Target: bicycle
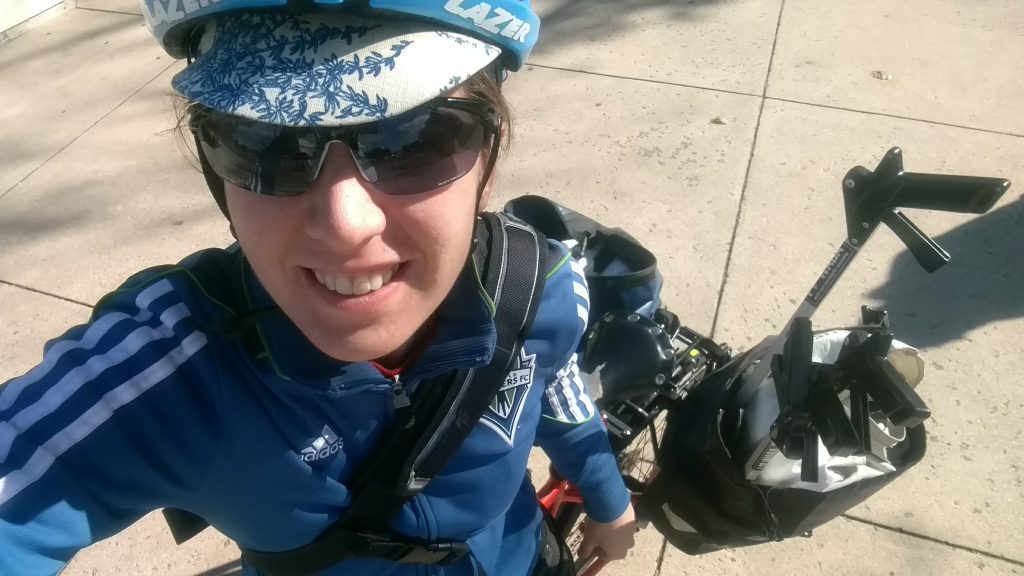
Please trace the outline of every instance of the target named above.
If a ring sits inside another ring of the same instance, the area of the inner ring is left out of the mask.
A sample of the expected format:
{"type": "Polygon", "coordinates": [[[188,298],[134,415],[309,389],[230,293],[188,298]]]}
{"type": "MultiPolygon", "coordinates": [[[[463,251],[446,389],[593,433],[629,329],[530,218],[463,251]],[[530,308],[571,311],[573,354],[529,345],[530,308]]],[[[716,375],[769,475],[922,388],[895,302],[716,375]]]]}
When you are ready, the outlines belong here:
{"type": "MultiPolygon", "coordinates": [[[[793,500],[777,499],[774,511],[768,500],[774,489],[757,485],[774,458],[801,462],[799,479],[793,486],[819,481],[820,442],[827,456],[876,454],[872,433],[878,416],[900,427],[919,440],[919,449],[904,451],[902,472],[924,457],[923,424],[931,413],[907,376],[887,360],[893,341],[886,312],[862,307],[863,336],[831,365],[812,362],[810,318],[880,223],[886,223],[927,271],[933,272],[949,261],[949,254],[910,221],[899,208],[915,208],[981,214],[991,209],[1011,185],[1005,179],[904,172],[901,149],[891,148],[872,172],[857,165],[842,179],[848,235],[783,330],[737,356],[727,347],[683,325],[675,314],[660,306],[650,317],[628,310],[608,312],[588,332],[580,369],[598,379],[602,395],[595,400],[605,422],[618,465],[636,508],[638,529],[649,525],[654,507],[644,501],[670,456],[664,449],[669,414],[687,405],[693,393],[709,388],[734,389],[733,398],[745,398],[745,405],[718,420],[722,441],[729,441],[734,477],[745,479],[764,500],[762,513],[764,534],[737,539],[732,533],[701,534],[702,523],[672,517],[698,536],[687,540],[688,532],[671,543],[691,554],[802,535],[857,503],[840,498],[815,521],[778,519],[793,500]],[[630,359],[610,359],[609,350],[628,349],[634,352],[630,359]]],[[[541,505],[555,518],[555,526],[575,556],[582,538],[582,501],[578,491],[551,469],[549,480],[537,491],[541,505]]],[[[599,553],[576,561],[579,576],[595,576],[607,562],[599,553]]],[[[868,496],[891,479],[869,485],[868,496]]],[[[712,511],[709,507],[696,511],[696,520],[712,511]]]]}

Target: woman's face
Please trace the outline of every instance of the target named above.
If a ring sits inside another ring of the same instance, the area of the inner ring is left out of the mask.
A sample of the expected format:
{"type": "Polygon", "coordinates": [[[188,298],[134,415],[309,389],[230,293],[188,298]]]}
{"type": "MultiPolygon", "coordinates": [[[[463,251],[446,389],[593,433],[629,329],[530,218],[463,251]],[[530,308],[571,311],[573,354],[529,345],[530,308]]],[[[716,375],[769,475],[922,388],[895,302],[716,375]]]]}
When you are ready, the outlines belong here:
{"type": "Polygon", "coordinates": [[[415,335],[447,295],[466,261],[474,228],[477,191],[485,163],[482,158],[468,174],[450,184],[428,192],[404,196],[385,195],[363,180],[345,144],[332,143],[318,178],[304,194],[287,197],[262,196],[226,182],[226,197],[238,240],[260,281],[283,311],[318,349],[337,360],[356,361],[378,359],[388,364],[401,361],[415,335]]]}

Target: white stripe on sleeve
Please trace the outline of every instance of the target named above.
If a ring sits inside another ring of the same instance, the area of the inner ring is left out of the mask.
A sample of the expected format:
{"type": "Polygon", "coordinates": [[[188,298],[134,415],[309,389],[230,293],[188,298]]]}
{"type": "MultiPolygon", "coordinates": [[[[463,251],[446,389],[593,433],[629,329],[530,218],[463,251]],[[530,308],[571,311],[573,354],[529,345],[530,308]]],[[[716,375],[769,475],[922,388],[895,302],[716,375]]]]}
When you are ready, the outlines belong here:
{"type": "Polygon", "coordinates": [[[578,317],[582,320],[585,327],[588,322],[588,317],[589,313],[587,309],[581,304],[577,303],[576,309],[578,317]]]}
{"type": "Polygon", "coordinates": [[[583,406],[586,413],[586,420],[594,415],[596,411],[585,384],[580,373],[577,362],[572,362],[569,376],[570,376],[578,391],[577,398],[583,406]]]}
{"type": "Polygon", "coordinates": [[[563,421],[567,421],[566,415],[562,409],[560,401],[557,394],[556,388],[552,386],[547,386],[545,390],[545,394],[552,411],[557,419],[563,421]]]}
{"type": "Polygon", "coordinates": [[[583,265],[578,261],[576,259],[570,258],[569,262],[570,264],[570,268],[581,278],[585,279],[585,270],[583,265]]]}
{"type": "Polygon", "coordinates": [[[556,419],[569,423],[581,423],[591,418],[597,411],[586,390],[586,385],[580,374],[577,361],[577,356],[575,353],[564,367],[557,372],[554,379],[546,388],[546,394],[551,411],[556,419]]]}
{"type": "Polygon", "coordinates": [[[85,363],[72,369],[53,385],[34,403],[22,409],[9,419],[10,426],[0,429],[0,462],[5,459],[12,445],[16,431],[24,431],[55,411],[69,398],[83,386],[111,367],[118,365],[134,356],[144,346],[152,342],[173,337],[173,324],[190,315],[187,308],[182,302],[165,310],[160,317],[162,324],[156,327],[141,326],[132,332],[116,346],[105,354],[92,357],[85,363]]]}
{"type": "Polygon", "coordinates": [[[586,286],[578,282],[574,281],[573,283],[573,287],[575,294],[583,300],[588,308],[590,305],[589,292],[586,286]]]}
{"type": "Polygon", "coordinates": [[[581,422],[587,419],[581,410],[576,398],[576,394],[571,384],[568,374],[559,379],[562,394],[564,395],[570,413],[573,417],[573,422],[581,422]]]}
{"type": "MultiPolygon", "coordinates": [[[[0,389],[0,410],[5,410],[11,407],[25,388],[37,382],[47,375],[67,352],[77,349],[90,349],[118,323],[131,317],[123,313],[110,313],[103,316],[90,326],[79,340],[66,340],[58,342],[46,353],[43,362],[20,378],[13,380],[0,389]]],[[[135,302],[140,311],[134,318],[135,322],[143,323],[149,320],[152,315],[148,308],[156,299],[172,291],[174,287],[169,280],[164,279],[141,291],[137,296],[135,302]]]]}
{"type": "Polygon", "coordinates": [[[207,343],[204,333],[193,332],[176,348],[134,377],[107,393],[93,406],[67,427],[37,449],[23,467],[0,478],[0,507],[44,475],[57,458],[87,436],[111,417],[114,411],[130,402],[172,373],[207,343]]]}

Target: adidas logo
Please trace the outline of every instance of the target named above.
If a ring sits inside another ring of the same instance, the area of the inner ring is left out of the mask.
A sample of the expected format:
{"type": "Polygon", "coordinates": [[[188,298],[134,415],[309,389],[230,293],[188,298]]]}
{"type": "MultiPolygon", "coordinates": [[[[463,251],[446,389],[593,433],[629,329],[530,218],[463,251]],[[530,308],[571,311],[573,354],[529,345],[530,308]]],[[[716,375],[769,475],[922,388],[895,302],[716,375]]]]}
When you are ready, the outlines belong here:
{"type": "Polygon", "coordinates": [[[311,445],[303,449],[300,454],[303,461],[307,462],[311,462],[326,458],[339,452],[343,445],[343,441],[333,432],[329,426],[325,425],[322,430],[320,436],[311,442],[311,445]]]}

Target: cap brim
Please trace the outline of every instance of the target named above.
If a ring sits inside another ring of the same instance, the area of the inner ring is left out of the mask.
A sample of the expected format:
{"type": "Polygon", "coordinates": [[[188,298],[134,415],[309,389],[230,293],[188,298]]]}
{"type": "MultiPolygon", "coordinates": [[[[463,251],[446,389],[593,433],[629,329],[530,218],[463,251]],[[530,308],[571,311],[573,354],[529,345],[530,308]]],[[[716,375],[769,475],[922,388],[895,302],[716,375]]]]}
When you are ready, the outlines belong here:
{"type": "Polygon", "coordinates": [[[435,25],[415,20],[372,20],[344,14],[306,14],[252,13],[226,17],[215,22],[207,33],[209,49],[202,52],[192,64],[172,79],[172,87],[186,98],[226,113],[287,126],[337,126],[364,123],[400,114],[454,89],[500,56],[500,49],[469,36],[437,29],[435,25]]]}

